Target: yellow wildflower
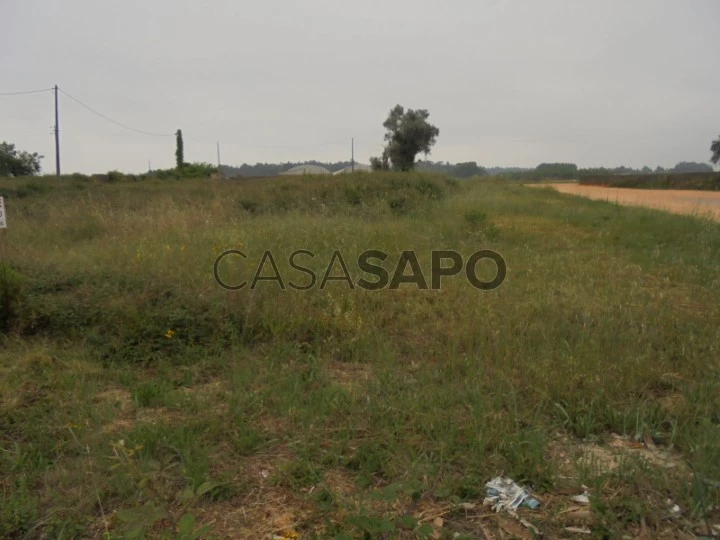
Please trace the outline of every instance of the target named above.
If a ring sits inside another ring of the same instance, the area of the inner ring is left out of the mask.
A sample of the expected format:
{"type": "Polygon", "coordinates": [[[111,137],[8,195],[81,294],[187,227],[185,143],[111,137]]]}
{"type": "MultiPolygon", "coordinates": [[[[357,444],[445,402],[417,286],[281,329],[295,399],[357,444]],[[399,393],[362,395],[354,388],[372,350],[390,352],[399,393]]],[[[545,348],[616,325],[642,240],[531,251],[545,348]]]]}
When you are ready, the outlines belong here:
{"type": "Polygon", "coordinates": [[[176,332],[174,330],[170,329],[165,333],[165,337],[168,339],[172,339],[174,336],[176,332]]]}

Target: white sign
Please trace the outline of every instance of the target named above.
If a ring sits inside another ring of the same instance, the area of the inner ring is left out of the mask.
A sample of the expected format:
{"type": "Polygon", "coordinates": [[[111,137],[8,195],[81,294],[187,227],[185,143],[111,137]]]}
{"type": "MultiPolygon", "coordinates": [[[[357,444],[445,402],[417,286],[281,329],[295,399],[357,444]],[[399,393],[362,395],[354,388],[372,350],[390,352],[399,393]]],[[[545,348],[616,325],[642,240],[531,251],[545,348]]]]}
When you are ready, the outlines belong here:
{"type": "Polygon", "coordinates": [[[0,197],[0,229],[4,229],[7,228],[4,201],[3,197],[0,197]]]}

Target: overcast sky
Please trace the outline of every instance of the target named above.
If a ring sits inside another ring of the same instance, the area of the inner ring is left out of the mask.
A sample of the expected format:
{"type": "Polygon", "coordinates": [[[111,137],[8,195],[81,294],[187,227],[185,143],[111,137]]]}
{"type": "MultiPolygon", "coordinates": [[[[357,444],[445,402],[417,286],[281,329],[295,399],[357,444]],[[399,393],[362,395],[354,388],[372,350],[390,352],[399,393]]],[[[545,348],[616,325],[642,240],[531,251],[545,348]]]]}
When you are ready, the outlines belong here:
{"type": "MultiPolygon", "coordinates": [[[[570,161],[582,166],[672,166],[679,161],[708,162],[710,141],[720,134],[719,0],[433,0],[262,0],[0,0],[0,92],[42,89],[55,85],[108,117],[141,130],[162,133],[184,130],[187,161],[216,162],[216,141],[220,141],[223,163],[350,159],[350,137],[356,139],[356,160],[366,162],[381,151],[384,118],[395,104],[427,109],[441,136],[429,159],[455,162],[472,160],[486,166],[534,166],[543,161],[570,161]]],[[[105,121],[60,95],[62,172],[141,171],[174,165],[174,138],[142,136],[105,121]]],[[[0,98],[0,138],[44,155],[44,172],[54,172],[53,97],[51,93],[0,98]]]]}

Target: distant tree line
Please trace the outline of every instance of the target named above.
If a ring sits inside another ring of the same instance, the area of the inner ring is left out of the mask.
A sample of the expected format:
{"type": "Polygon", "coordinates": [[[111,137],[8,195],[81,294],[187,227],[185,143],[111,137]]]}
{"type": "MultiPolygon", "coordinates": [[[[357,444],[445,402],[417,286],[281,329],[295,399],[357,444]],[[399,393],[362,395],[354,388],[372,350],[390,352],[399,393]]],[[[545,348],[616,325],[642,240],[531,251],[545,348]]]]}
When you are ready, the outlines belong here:
{"type": "Polygon", "coordinates": [[[416,170],[428,172],[442,173],[459,178],[469,178],[475,176],[485,176],[489,174],[486,168],[478,165],[475,161],[454,164],[447,162],[434,162],[427,160],[419,160],[415,166],[416,170]]]}
{"type": "Polygon", "coordinates": [[[638,175],[663,174],[704,173],[713,172],[713,168],[709,164],[692,162],[679,162],[672,168],[657,167],[653,170],[648,166],[636,169],[631,167],[621,166],[613,168],[600,167],[596,168],[579,168],[573,163],[543,163],[532,169],[499,169],[489,169],[489,173],[510,179],[529,180],[534,179],[538,180],[547,178],[573,180],[588,176],[638,175]]]}
{"type": "MultiPolygon", "coordinates": [[[[387,131],[385,138],[387,144],[381,157],[370,158],[373,169],[417,170],[447,174],[459,178],[481,177],[488,175],[506,179],[523,180],[550,178],[574,180],[589,176],[711,173],[715,170],[708,163],[680,162],[670,169],[658,166],[654,170],[647,166],[638,169],[622,166],[611,168],[601,167],[579,169],[575,163],[542,163],[534,168],[508,167],[483,167],[472,161],[453,164],[449,162],[423,160],[415,161],[416,154],[425,152],[426,158],[440,131],[426,120],[430,114],[425,110],[406,110],[398,104],[391,112],[383,125],[387,131]]],[[[185,163],[182,131],[178,129],[176,133],[176,168],[165,171],[156,171],[150,175],[162,178],[169,177],[211,176],[217,171],[227,177],[273,177],[295,166],[309,164],[326,168],[333,173],[352,165],[350,161],[327,162],[322,161],[243,164],[238,167],[224,165],[217,169],[208,163],[185,163]]],[[[33,176],[41,173],[40,160],[44,157],[37,154],[17,150],[12,143],[2,142],[0,146],[0,176],[33,176]]],[[[711,163],[720,163],[720,137],[711,142],[711,163]]],[[[122,174],[112,170],[113,176],[122,174]]]]}
{"type": "MultiPolygon", "coordinates": [[[[311,160],[312,161],[276,163],[257,163],[253,165],[245,163],[239,166],[222,165],[220,169],[221,173],[228,177],[270,177],[277,176],[282,172],[296,166],[309,164],[323,167],[332,172],[336,172],[350,166],[351,161],[326,162],[311,160]]],[[[419,160],[414,167],[419,171],[443,173],[460,178],[468,178],[474,176],[484,176],[488,174],[488,170],[474,162],[452,164],[448,162],[438,162],[419,160]]]]}
{"type": "MultiPolygon", "coordinates": [[[[543,163],[534,168],[510,167],[484,167],[473,161],[454,164],[446,161],[418,160],[415,165],[415,170],[446,174],[458,178],[493,176],[510,180],[534,180],[548,178],[574,180],[582,176],[597,175],[663,174],[672,173],[713,172],[712,166],[704,163],[680,162],[672,168],[657,167],[653,169],[647,166],[638,169],[622,166],[611,168],[579,168],[575,163],[543,163]]],[[[224,165],[219,169],[226,177],[273,177],[295,166],[307,164],[321,166],[334,173],[351,165],[351,161],[325,162],[313,160],[304,162],[266,163],[246,164],[237,167],[224,165]]]]}
{"type": "Polygon", "coordinates": [[[709,164],[693,162],[679,162],[672,168],[665,168],[658,166],[654,170],[647,166],[640,169],[634,169],[629,167],[603,168],[605,167],[581,169],[579,174],[589,175],[648,174],[683,173],[698,173],[713,172],[713,168],[709,164]]]}
{"type": "Polygon", "coordinates": [[[325,162],[310,160],[312,161],[276,163],[257,163],[253,165],[245,163],[240,166],[234,166],[222,165],[219,170],[224,175],[228,177],[234,177],[238,176],[247,177],[272,177],[277,176],[282,172],[296,166],[309,164],[323,167],[327,169],[331,172],[336,172],[351,165],[351,161],[325,162]]]}
{"type": "Polygon", "coordinates": [[[539,179],[547,178],[564,179],[570,180],[578,178],[578,168],[576,164],[572,163],[542,163],[536,167],[532,174],[533,177],[539,179]]]}

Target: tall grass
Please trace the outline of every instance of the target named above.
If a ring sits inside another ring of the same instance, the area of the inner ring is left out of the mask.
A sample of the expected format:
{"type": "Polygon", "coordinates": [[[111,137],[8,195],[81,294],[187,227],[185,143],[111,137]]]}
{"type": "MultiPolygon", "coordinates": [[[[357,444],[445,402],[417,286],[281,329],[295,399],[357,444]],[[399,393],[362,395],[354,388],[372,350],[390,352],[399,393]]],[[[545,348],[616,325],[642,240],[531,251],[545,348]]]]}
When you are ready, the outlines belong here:
{"type": "MultiPolygon", "coordinates": [[[[567,451],[615,432],[680,452],[694,476],[645,471],[635,483],[605,471],[581,472],[598,483],[597,527],[611,536],[641,523],[661,531],[663,505],[670,494],[700,520],[720,498],[715,482],[720,478],[720,373],[716,351],[720,349],[720,229],[716,223],[485,181],[459,183],[439,176],[386,174],[254,181],[195,181],[62,185],[6,200],[10,226],[5,245],[6,263],[24,282],[24,296],[4,337],[0,361],[4,384],[0,428],[5,535],[97,527],[97,500],[106,511],[151,501],[174,500],[179,488],[198,489],[207,479],[227,482],[197,503],[195,513],[202,518],[224,500],[237,503],[262,480],[252,466],[269,455],[272,487],[288,496],[307,532],[369,531],[380,522],[401,531],[395,506],[374,507],[377,489],[395,489],[393,499],[425,497],[437,503],[483,499],[485,480],[503,471],[551,495],[566,464],[554,450],[561,440],[567,451]],[[219,252],[240,248],[250,256],[243,265],[228,265],[223,272],[250,281],[265,250],[272,251],[281,274],[303,281],[286,259],[296,249],[310,249],[317,257],[303,260],[322,278],[335,250],[345,257],[354,280],[360,277],[356,257],[368,248],[386,251],[391,274],[402,250],[414,250],[428,275],[432,250],[455,249],[466,257],[484,247],[501,253],[508,265],[508,279],[497,291],[479,292],[459,276],[445,279],[439,292],[404,285],[397,290],[365,291],[337,281],[301,293],[264,281],[254,290],[224,291],[213,280],[213,264],[219,252]],[[114,472],[106,458],[110,441],[140,447],[126,462],[140,467],[114,472]],[[166,459],[178,466],[168,480],[158,481],[151,468],[166,459]],[[346,492],[329,481],[339,473],[355,487],[346,492]],[[70,479],[78,468],[85,468],[90,482],[70,479]]],[[[460,515],[448,517],[448,530],[474,535],[477,530],[460,515]]]]}

